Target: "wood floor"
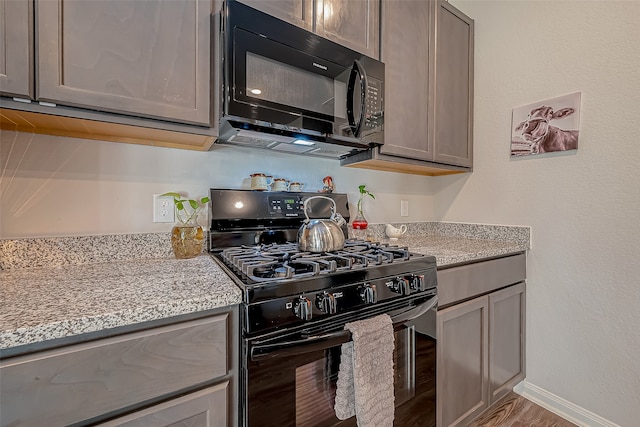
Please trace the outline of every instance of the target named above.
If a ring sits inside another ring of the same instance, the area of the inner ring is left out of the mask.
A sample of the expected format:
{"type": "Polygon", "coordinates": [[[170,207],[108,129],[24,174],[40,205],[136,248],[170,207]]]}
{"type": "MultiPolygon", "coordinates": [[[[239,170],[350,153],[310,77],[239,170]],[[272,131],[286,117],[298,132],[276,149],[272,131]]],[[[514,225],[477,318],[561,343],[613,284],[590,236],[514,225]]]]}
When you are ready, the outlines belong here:
{"type": "Polygon", "coordinates": [[[490,411],[482,415],[469,425],[469,427],[572,427],[576,427],[576,425],[543,408],[515,393],[511,392],[497,403],[495,407],[490,411]]]}

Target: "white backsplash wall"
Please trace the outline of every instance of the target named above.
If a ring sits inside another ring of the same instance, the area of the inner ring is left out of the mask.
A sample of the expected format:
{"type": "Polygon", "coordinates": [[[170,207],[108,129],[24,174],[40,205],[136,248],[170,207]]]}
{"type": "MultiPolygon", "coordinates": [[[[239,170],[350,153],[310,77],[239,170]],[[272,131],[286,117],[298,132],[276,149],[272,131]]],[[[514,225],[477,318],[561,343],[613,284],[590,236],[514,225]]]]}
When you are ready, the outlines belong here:
{"type": "MultiPolygon", "coordinates": [[[[263,150],[218,146],[208,152],[201,152],[5,131],[0,131],[0,238],[10,238],[135,233],[168,231],[173,224],[153,223],[153,195],[171,191],[186,193],[192,198],[207,195],[210,187],[225,188],[248,188],[249,173],[262,172],[305,183],[304,190],[314,192],[322,188],[322,179],[328,175],[333,177],[337,192],[348,193],[353,212],[358,198],[358,186],[364,184],[377,198],[363,201],[366,218],[372,223],[433,221],[433,196],[431,180],[427,177],[340,167],[337,160],[307,157],[263,150]],[[409,217],[400,217],[400,200],[409,200],[409,217]]],[[[199,218],[203,226],[207,224],[206,218],[199,218]]]]}
{"type": "MultiPolygon", "coordinates": [[[[451,0],[454,5],[475,19],[475,56],[474,173],[465,177],[436,177],[436,219],[447,221],[532,225],[532,245],[527,264],[527,381],[562,399],[621,426],[638,426],[640,418],[640,335],[637,328],[640,323],[640,260],[640,135],[640,1],[515,1],[451,0]],[[581,90],[582,104],[578,150],[516,160],[508,158],[512,108],[581,90]]],[[[591,419],[579,425],[603,426],[591,419]]]]}

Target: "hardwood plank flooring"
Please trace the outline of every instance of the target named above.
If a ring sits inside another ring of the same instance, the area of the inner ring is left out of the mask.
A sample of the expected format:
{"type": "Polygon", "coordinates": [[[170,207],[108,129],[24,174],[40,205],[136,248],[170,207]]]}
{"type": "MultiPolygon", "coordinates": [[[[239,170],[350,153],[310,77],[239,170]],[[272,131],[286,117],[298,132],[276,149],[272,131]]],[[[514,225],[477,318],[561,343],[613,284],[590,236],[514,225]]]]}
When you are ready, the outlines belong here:
{"type": "Polygon", "coordinates": [[[481,415],[468,426],[470,427],[576,427],[576,425],[549,411],[513,392],[511,392],[502,399],[488,412],[481,415]]]}

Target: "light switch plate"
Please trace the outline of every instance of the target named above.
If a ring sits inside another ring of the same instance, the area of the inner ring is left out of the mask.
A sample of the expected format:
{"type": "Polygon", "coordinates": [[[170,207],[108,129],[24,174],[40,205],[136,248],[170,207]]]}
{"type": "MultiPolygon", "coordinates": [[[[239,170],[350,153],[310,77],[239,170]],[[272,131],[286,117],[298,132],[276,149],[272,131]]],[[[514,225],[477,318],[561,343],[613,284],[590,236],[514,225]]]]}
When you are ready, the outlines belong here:
{"type": "Polygon", "coordinates": [[[401,207],[400,216],[403,217],[408,217],[409,215],[409,202],[405,200],[401,200],[401,207]]]}

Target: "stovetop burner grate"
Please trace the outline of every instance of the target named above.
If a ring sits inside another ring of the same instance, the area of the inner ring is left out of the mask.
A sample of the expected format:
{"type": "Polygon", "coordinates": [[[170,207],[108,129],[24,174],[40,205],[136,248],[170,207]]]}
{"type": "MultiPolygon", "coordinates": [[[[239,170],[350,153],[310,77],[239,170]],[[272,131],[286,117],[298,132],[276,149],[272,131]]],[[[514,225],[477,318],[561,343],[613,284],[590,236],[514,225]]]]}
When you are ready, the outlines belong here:
{"type": "Polygon", "coordinates": [[[386,243],[359,241],[361,240],[346,240],[344,249],[338,251],[321,253],[301,252],[296,243],[275,244],[266,244],[254,246],[244,246],[226,249],[221,252],[221,257],[243,281],[249,280],[255,282],[270,282],[316,276],[343,271],[347,271],[409,260],[411,255],[407,247],[392,246],[386,243]]]}

